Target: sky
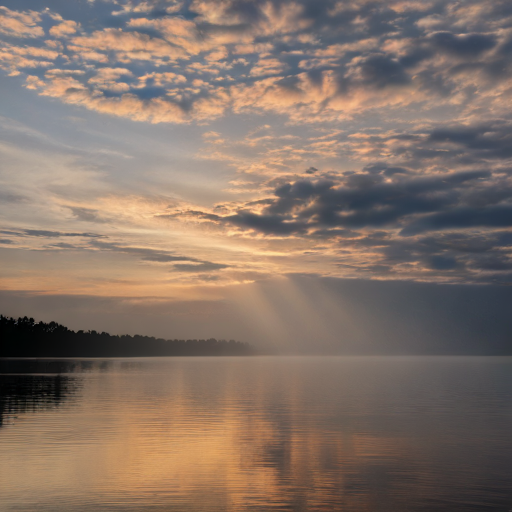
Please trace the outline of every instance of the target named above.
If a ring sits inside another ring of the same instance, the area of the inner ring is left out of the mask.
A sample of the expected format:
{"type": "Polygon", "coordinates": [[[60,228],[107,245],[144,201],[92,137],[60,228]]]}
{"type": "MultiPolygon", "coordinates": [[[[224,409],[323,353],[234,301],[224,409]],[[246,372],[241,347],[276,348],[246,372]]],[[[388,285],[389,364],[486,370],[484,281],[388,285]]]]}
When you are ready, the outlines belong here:
{"type": "Polygon", "coordinates": [[[0,307],[4,314],[59,320],[70,327],[177,337],[223,337],[281,346],[287,350],[336,352],[348,347],[371,346],[380,335],[383,350],[402,351],[414,338],[417,346],[454,343],[471,349],[475,335],[485,345],[490,337],[501,347],[512,326],[507,313],[512,305],[512,62],[512,3],[504,0],[453,1],[407,0],[211,0],[3,0],[0,11],[0,307]]]}

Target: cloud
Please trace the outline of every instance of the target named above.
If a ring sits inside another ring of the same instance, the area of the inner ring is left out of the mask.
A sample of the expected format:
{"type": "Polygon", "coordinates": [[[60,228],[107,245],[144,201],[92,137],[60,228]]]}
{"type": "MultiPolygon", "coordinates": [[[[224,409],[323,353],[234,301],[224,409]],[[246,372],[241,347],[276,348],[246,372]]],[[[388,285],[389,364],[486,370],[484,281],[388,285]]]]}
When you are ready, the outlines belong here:
{"type": "Polygon", "coordinates": [[[512,157],[512,127],[509,121],[498,120],[497,121],[473,126],[451,126],[434,129],[429,135],[429,142],[445,144],[451,145],[455,148],[464,148],[464,152],[468,151],[476,157],[484,159],[507,159],[512,157]]]}
{"type": "MultiPolygon", "coordinates": [[[[509,279],[510,248],[504,233],[511,229],[512,187],[512,68],[509,57],[512,46],[512,10],[506,2],[367,1],[331,0],[281,0],[103,1],[90,2],[81,12],[72,9],[31,11],[0,8],[0,68],[26,86],[28,97],[38,95],[77,107],[103,114],[145,123],[191,124],[182,133],[206,133],[193,149],[194,169],[205,168],[215,182],[207,199],[187,185],[178,191],[173,206],[145,206],[143,220],[138,219],[136,229],[166,225],[164,219],[180,229],[191,226],[194,236],[222,237],[255,260],[218,275],[247,271],[243,266],[266,266],[276,273],[291,271],[279,258],[290,253],[289,263],[319,274],[481,282],[509,279]]],[[[177,273],[206,273],[227,268],[192,248],[169,250],[148,244],[143,235],[121,236],[115,221],[132,222],[132,215],[108,215],[108,199],[99,199],[84,208],[58,202],[59,215],[67,208],[66,222],[94,222],[106,232],[115,227],[115,237],[97,244],[79,241],[81,249],[123,254],[145,262],[166,263],[177,273]]],[[[156,156],[147,157],[148,172],[159,186],[165,181],[153,167],[156,156]]],[[[79,228],[64,236],[59,224],[40,239],[79,235],[79,228]]],[[[102,153],[81,160],[102,170],[102,153]]],[[[0,199],[18,209],[16,196],[3,192],[0,199]]],[[[124,162],[131,172],[138,158],[135,150],[133,162],[124,162]]],[[[33,236],[19,230],[8,238],[33,236]]],[[[55,248],[72,249],[58,239],[55,248]]],[[[146,151],[158,151],[152,141],[146,151]]],[[[173,160],[173,173],[181,165],[173,160]]]]}
{"type": "Polygon", "coordinates": [[[49,30],[49,34],[55,37],[63,37],[71,35],[76,33],[79,27],[79,26],[75,21],[71,20],[66,20],[61,23],[50,28],[49,30]]]}
{"type": "Polygon", "coordinates": [[[411,81],[411,77],[407,73],[402,64],[397,60],[393,59],[386,55],[375,54],[361,59],[354,59],[351,64],[355,69],[353,74],[356,75],[360,82],[366,86],[381,89],[388,87],[408,85],[411,81]]]}
{"type": "Polygon", "coordinates": [[[482,209],[460,208],[447,212],[437,213],[426,216],[406,226],[401,232],[404,236],[416,235],[423,232],[430,231],[462,228],[481,227],[497,228],[508,227],[512,227],[512,206],[497,206],[482,209]]]}
{"type": "Polygon", "coordinates": [[[0,203],[20,203],[25,201],[27,199],[23,196],[18,194],[1,191],[0,192],[0,203]]]}
{"type": "Polygon", "coordinates": [[[445,52],[464,57],[469,56],[477,56],[492,49],[496,46],[497,42],[494,36],[486,34],[476,34],[472,33],[459,35],[448,32],[438,32],[431,35],[430,38],[434,46],[445,52]]]}
{"type": "MultiPolygon", "coordinates": [[[[287,235],[329,227],[360,228],[389,226],[400,227],[413,215],[435,212],[440,209],[453,207],[463,200],[463,195],[469,185],[478,180],[490,180],[491,174],[486,171],[474,171],[431,177],[402,177],[398,173],[395,182],[387,180],[380,174],[359,173],[350,175],[337,182],[325,180],[314,181],[307,179],[281,185],[274,190],[275,198],[263,208],[262,213],[255,213],[242,208],[233,215],[221,216],[202,212],[192,211],[185,213],[207,220],[224,223],[267,234],[278,235],[287,235]]],[[[512,197],[512,190],[506,197],[512,197]]]]}
{"type": "Polygon", "coordinates": [[[81,232],[64,232],[47,230],[31,229],[24,229],[20,230],[1,230],[0,233],[12,235],[20,237],[37,237],[48,238],[71,237],[98,238],[102,238],[103,235],[93,233],[81,232]]]}
{"type": "Polygon", "coordinates": [[[155,17],[159,17],[174,13],[180,10],[184,2],[177,0],[151,0],[147,1],[131,0],[127,0],[122,3],[117,2],[117,4],[120,9],[119,11],[114,11],[113,14],[117,16],[124,15],[128,15],[135,13],[151,14],[155,17]]]}
{"type": "MultiPolygon", "coordinates": [[[[339,184],[324,180],[312,181],[307,179],[284,184],[274,190],[276,198],[259,214],[241,210],[234,215],[216,218],[215,220],[268,234],[283,235],[329,227],[360,228],[391,226],[400,227],[412,216],[434,212],[456,206],[463,200],[463,196],[468,186],[478,180],[490,180],[491,174],[486,171],[474,171],[431,177],[399,177],[394,181],[385,180],[381,174],[358,173],[347,176],[339,184]]],[[[511,190],[505,198],[512,198],[511,190]]],[[[405,227],[403,233],[413,228],[405,227]]],[[[450,215],[457,215],[455,209],[450,215]]],[[[424,221],[413,221],[418,224],[424,221]]]]}
{"type": "Polygon", "coordinates": [[[149,248],[124,246],[116,243],[97,241],[93,241],[90,245],[91,247],[96,249],[132,255],[138,257],[143,261],[159,263],[166,263],[182,261],[198,262],[199,260],[195,258],[178,255],[171,251],[157,250],[149,248]]]}
{"type": "Polygon", "coordinates": [[[284,63],[275,58],[268,58],[264,59],[260,59],[250,70],[250,75],[255,76],[259,76],[278,75],[282,73],[286,67],[284,63]]]}
{"type": "Polygon", "coordinates": [[[75,217],[79,220],[87,222],[103,223],[106,221],[100,217],[98,210],[88,208],[80,207],[69,207],[75,217]]]}
{"type": "MultiPolygon", "coordinates": [[[[365,166],[361,171],[333,174],[328,178],[320,177],[282,181],[271,191],[271,196],[255,201],[232,203],[222,212],[194,209],[178,211],[172,215],[176,219],[194,219],[214,224],[229,235],[277,240],[310,240],[311,250],[318,244],[318,254],[339,254],[338,268],[345,271],[368,272],[375,276],[397,274],[417,279],[448,276],[455,281],[470,280],[477,282],[496,279],[505,280],[511,257],[509,253],[512,237],[505,229],[512,228],[512,172],[498,165],[494,171],[477,169],[454,172],[443,170],[427,173],[404,166],[378,162],[365,166]]],[[[503,159],[502,146],[506,147],[507,124],[497,122],[484,125],[447,128],[448,138],[442,128],[434,129],[411,140],[421,140],[435,152],[441,148],[446,152],[446,144],[468,144],[467,162],[471,157],[471,145],[476,155],[483,151],[489,162],[489,151],[503,159]],[[482,135],[489,143],[472,143],[482,135]],[[497,127],[490,132],[488,126],[497,127]]],[[[410,144],[411,139],[395,136],[393,140],[410,144]]],[[[428,161],[431,157],[428,153],[422,157],[428,161]]],[[[480,164],[480,158],[476,156],[474,161],[480,164]]]]}
{"type": "MultiPolygon", "coordinates": [[[[181,123],[214,119],[232,112],[264,111],[283,114],[296,123],[349,119],[374,109],[397,109],[413,105],[426,110],[443,104],[468,114],[480,101],[496,111],[507,104],[507,90],[502,84],[511,75],[506,49],[511,39],[506,23],[512,17],[506,9],[471,7],[455,4],[396,2],[387,6],[380,2],[312,2],[308,0],[284,3],[280,0],[215,2],[195,0],[191,2],[123,2],[114,13],[115,26],[102,25],[100,16],[87,23],[66,19],[54,11],[12,11],[4,7],[0,13],[0,34],[38,39],[31,48],[11,41],[0,54],[0,65],[11,74],[25,74],[28,87],[42,94],[107,114],[125,117],[139,121],[181,123]],[[26,69],[52,66],[55,70],[84,72],[71,82],[26,69]],[[44,48],[58,53],[39,57],[26,54],[44,48]],[[49,18],[53,23],[45,40],[43,26],[49,18]],[[122,74],[111,74],[113,69],[126,69],[122,74]],[[154,77],[155,84],[143,84],[154,77]],[[95,66],[95,76],[91,76],[91,66],[95,66]]],[[[92,4],[88,7],[94,12],[100,5],[92,4]]]]}
{"type": "Polygon", "coordinates": [[[114,252],[124,254],[132,255],[145,262],[158,263],[174,263],[172,270],[185,273],[202,273],[213,272],[231,267],[226,264],[215,263],[191,257],[180,255],[172,251],[160,250],[144,247],[132,247],[110,242],[106,242],[95,240],[90,243],[88,247],[98,250],[114,252]],[[188,263],[177,263],[179,262],[190,262],[188,263]]]}
{"type": "MultiPolygon", "coordinates": [[[[104,28],[106,29],[96,31],[89,35],[78,36],[70,39],[68,47],[78,56],[82,56],[87,60],[94,60],[92,52],[96,53],[101,56],[106,52],[114,52],[114,62],[127,63],[134,61],[151,61],[161,65],[174,60],[178,57],[187,55],[179,47],[171,45],[159,38],[149,36],[149,35],[134,31],[126,31],[116,28],[104,28]]],[[[99,60],[103,60],[102,56],[99,60]]]]}
{"type": "Polygon", "coordinates": [[[38,25],[41,21],[41,14],[34,11],[14,11],[0,5],[0,34],[20,38],[29,38],[44,37],[44,30],[38,25]]]}
{"type": "Polygon", "coordinates": [[[271,235],[287,235],[299,232],[305,231],[306,227],[304,223],[285,216],[264,214],[255,214],[251,212],[239,211],[237,214],[220,218],[222,221],[235,226],[271,235]]]}
{"type": "Polygon", "coordinates": [[[24,70],[28,68],[47,68],[53,66],[53,60],[59,56],[59,53],[51,49],[46,48],[28,47],[21,47],[14,45],[5,44],[0,50],[0,69],[3,69],[13,76],[20,74],[20,70],[24,70]]]}
{"type": "Polygon", "coordinates": [[[180,272],[188,272],[192,273],[199,272],[210,272],[224,269],[229,267],[229,265],[215,263],[209,262],[202,262],[195,264],[175,264],[173,268],[180,272]]]}

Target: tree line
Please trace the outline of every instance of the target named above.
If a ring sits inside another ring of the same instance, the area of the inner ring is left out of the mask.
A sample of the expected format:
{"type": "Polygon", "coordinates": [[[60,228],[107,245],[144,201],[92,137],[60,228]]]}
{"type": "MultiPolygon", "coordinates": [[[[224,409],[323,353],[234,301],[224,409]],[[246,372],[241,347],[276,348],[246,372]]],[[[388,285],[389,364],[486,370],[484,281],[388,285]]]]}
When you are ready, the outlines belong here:
{"type": "Polygon", "coordinates": [[[146,336],[136,335],[111,335],[105,332],[98,332],[94,330],[85,331],[81,330],[75,332],[62,325],[55,322],[35,322],[33,318],[23,317],[17,319],[0,315],[0,357],[138,357],[161,356],[230,356],[251,355],[255,353],[253,348],[249,344],[232,340],[217,340],[213,338],[197,340],[168,340],[146,336]]]}

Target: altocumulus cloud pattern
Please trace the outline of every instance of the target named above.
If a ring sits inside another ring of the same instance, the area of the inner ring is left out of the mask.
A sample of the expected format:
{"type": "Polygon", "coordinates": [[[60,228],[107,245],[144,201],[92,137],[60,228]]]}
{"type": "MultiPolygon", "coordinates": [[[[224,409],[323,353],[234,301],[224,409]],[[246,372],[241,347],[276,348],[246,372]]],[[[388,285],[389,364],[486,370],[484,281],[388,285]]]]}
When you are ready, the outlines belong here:
{"type": "MultiPolygon", "coordinates": [[[[150,205],[144,212],[145,226],[181,226],[249,248],[259,247],[260,253],[255,260],[234,258],[231,251],[213,257],[185,248],[169,250],[114,236],[106,227],[116,216],[107,204],[75,201],[67,210],[77,220],[97,227],[96,233],[4,229],[4,246],[39,237],[80,240],[80,244],[61,241],[51,246],[55,250],[101,251],[135,258],[147,263],[170,263],[175,274],[196,274],[199,280],[241,281],[284,271],[275,257],[283,248],[303,271],[326,276],[393,278],[447,282],[504,283],[512,282],[512,135],[511,102],[512,3],[508,1],[467,1],[229,0],[155,1],[91,0],[80,9],[72,10],[66,2],[52,2],[52,8],[41,9],[40,2],[5,2],[0,9],[0,68],[36,94],[92,111],[141,123],[203,126],[201,158],[206,162],[227,162],[233,175],[226,199],[211,204],[192,197],[150,205]],[[208,128],[214,122],[239,118],[260,119],[259,127],[239,135],[208,128]]],[[[5,201],[17,202],[19,190],[5,191],[5,201]]]]}

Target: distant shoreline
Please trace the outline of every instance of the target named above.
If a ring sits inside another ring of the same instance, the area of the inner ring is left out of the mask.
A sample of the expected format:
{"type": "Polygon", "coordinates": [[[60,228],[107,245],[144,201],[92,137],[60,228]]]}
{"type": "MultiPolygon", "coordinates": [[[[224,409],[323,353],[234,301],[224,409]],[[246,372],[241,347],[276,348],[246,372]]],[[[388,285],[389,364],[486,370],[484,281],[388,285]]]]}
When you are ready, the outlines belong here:
{"type": "Polygon", "coordinates": [[[105,332],[89,331],[74,331],[55,322],[46,323],[42,322],[36,323],[33,318],[23,317],[17,319],[0,315],[0,358],[28,358],[32,359],[45,358],[118,358],[141,357],[181,357],[204,356],[247,356],[257,354],[249,344],[233,340],[218,340],[214,338],[207,339],[171,340],[138,335],[111,335],[105,332]]]}

